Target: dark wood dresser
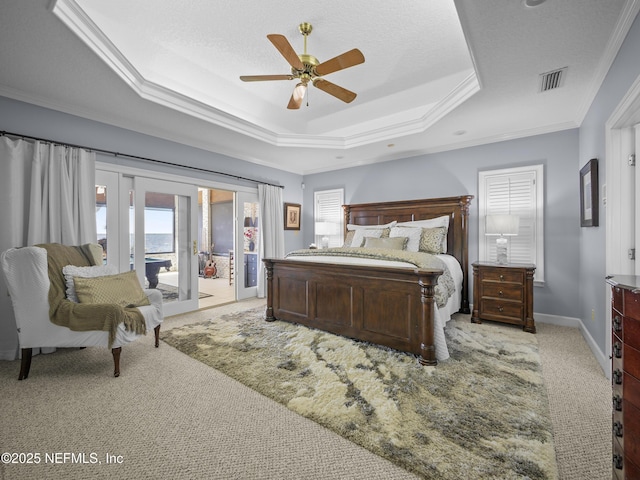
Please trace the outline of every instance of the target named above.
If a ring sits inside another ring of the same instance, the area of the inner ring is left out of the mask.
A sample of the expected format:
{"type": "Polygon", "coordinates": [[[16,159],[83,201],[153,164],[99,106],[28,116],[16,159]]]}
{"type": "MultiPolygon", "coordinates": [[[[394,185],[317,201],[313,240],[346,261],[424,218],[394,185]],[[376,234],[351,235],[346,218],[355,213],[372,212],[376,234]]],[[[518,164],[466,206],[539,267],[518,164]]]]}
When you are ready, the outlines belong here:
{"type": "Polygon", "coordinates": [[[640,479],[640,276],[614,276],[606,278],[612,289],[612,309],[611,313],[612,325],[612,397],[613,479],[640,479]]]}
{"type": "Polygon", "coordinates": [[[474,282],[472,322],[479,323],[483,320],[488,320],[519,325],[522,325],[526,332],[536,333],[533,315],[533,278],[536,267],[531,264],[500,264],[492,262],[476,262],[472,264],[474,282]]]}

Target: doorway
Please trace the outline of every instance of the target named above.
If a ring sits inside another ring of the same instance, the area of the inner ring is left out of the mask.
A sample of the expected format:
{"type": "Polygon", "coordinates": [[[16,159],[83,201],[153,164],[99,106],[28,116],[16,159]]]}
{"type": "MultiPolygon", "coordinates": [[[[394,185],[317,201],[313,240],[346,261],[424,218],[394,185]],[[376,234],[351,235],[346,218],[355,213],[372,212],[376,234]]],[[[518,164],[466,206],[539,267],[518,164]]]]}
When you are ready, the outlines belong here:
{"type": "MultiPolygon", "coordinates": [[[[607,210],[606,221],[606,270],[607,274],[640,275],[640,261],[635,259],[640,252],[640,197],[637,193],[637,188],[640,184],[640,169],[637,165],[637,153],[640,148],[640,77],[638,77],[630,89],[623,97],[622,101],[614,111],[605,125],[606,147],[606,183],[603,194],[607,210]]],[[[606,334],[606,356],[611,354],[611,336],[606,334]]],[[[606,331],[611,331],[611,309],[606,309],[607,320],[606,331]]],[[[605,284],[607,299],[610,299],[610,288],[605,284]]]]}
{"type": "Polygon", "coordinates": [[[198,233],[199,301],[198,308],[203,309],[236,301],[235,286],[235,230],[236,226],[235,215],[235,192],[228,190],[198,187],[198,233]]]}

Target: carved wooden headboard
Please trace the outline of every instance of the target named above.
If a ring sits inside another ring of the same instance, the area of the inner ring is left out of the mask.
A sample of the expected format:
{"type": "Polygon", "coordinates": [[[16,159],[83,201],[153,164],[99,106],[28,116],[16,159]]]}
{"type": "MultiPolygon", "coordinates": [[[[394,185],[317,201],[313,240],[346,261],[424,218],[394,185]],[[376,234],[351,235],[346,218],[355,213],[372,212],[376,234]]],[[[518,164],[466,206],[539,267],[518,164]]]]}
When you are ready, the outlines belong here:
{"type": "Polygon", "coordinates": [[[449,228],[447,238],[448,247],[447,253],[457,258],[461,266],[463,274],[461,312],[469,314],[469,294],[468,289],[469,281],[468,240],[468,224],[469,206],[473,198],[472,194],[463,196],[427,199],[348,205],[344,205],[345,235],[347,224],[366,225],[380,225],[394,221],[403,222],[429,219],[449,215],[449,228]]]}

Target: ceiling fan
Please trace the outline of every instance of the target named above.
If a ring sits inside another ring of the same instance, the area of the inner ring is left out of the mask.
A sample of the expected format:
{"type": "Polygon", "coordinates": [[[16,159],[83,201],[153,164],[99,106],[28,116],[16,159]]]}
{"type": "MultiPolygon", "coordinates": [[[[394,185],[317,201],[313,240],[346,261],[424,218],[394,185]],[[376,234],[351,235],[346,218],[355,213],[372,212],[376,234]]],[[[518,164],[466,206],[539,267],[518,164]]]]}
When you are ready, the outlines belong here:
{"type": "Polygon", "coordinates": [[[291,66],[291,73],[280,75],[266,75],[240,76],[240,80],[247,82],[256,81],[290,80],[298,79],[299,83],[295,87],[287,107],[289,109],[299,109],[306,93],[309,83],[343,101],[349,103],[356,98],[356,93],[350,91],[322,78],[325,75],[360,64],[365,62],[363,54],[357,49],[353,49],[324,62],[320,63],[317,58],[307,53],[307,36],[312,32],[312,25],[308,23],[300,23],[299,30],[304,37],[304,53],[299,55],[295,51],[285,36],[278,34],[270,34],[266,36],[291,66]]]}

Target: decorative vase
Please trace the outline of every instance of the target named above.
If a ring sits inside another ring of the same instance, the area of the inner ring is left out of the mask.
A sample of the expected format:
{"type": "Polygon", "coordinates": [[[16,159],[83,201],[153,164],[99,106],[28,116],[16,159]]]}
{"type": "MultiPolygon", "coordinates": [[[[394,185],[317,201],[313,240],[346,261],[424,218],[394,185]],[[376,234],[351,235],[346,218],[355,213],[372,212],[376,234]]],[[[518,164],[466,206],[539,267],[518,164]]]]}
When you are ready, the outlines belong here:
{"type": "Polygon", "coordinates": [[[255,244],[254,241],[250,241],[249,244],[249,251],[253,252],[255,248],[255,244]]]}

